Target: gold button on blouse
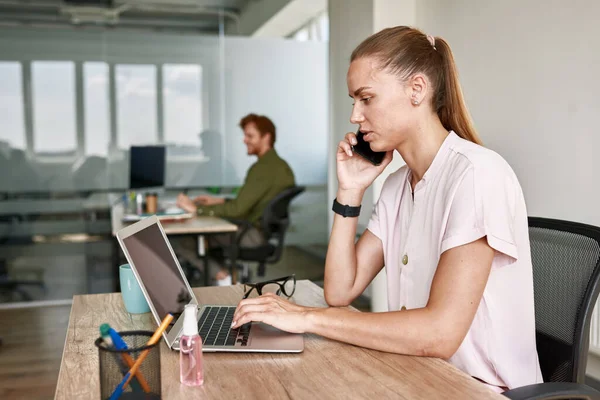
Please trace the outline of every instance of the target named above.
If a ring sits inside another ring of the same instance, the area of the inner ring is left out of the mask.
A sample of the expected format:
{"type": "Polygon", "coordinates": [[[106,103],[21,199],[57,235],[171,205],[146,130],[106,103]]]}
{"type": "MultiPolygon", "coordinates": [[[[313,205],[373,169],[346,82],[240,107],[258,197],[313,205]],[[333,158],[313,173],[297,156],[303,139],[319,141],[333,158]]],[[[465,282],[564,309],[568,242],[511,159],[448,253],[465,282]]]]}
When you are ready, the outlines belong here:
{"type": "Polygon", "coordinates": [[[405,306],[402,306],[401,311],[407,310],[405,306]]]}
{"type": "Polygon", "coordinates": [[[405,265],[409,264],[408,263],[408,256],[405,254],[402,259],[402,263],[405,265]]]}

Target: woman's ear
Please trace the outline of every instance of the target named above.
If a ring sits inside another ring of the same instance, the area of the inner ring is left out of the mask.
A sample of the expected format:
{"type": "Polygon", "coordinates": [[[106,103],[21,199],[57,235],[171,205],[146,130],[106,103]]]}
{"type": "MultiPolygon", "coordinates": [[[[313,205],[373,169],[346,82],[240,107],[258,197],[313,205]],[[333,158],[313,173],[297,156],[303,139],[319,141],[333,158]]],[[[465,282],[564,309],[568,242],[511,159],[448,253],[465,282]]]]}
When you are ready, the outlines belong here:
{"type": "Polygon", "coordinates": [[[410,78],[407,86],[411,103],[416,106],[422,103],[425,98],[427,94],[428,88],[428,83],[425,76],[422,74],[415,74],[410,78]]]}

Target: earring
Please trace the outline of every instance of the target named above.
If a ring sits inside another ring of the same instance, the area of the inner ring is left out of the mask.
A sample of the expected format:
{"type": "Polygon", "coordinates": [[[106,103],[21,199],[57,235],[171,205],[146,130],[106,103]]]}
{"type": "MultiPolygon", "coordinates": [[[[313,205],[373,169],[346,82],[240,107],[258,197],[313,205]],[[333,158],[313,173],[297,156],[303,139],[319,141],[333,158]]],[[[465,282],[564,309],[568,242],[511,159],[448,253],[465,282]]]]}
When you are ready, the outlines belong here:
{"type": "Polygon", "coordinates": [[[414,105],[418,105],[419,103],[419,101],[415,99],[413,99],[413,103],[414,105]]]}

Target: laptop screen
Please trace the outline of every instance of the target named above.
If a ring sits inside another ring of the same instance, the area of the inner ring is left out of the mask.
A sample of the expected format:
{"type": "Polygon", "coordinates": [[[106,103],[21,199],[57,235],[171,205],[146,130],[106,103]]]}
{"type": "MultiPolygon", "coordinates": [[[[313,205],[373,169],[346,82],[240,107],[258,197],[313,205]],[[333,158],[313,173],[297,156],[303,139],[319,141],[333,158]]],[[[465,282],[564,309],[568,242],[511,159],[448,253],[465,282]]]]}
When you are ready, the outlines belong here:
{"type": "Polygon", "coordinates": [[[128,252],[130,257],[152,303],[161,321],[169,313],[178,314],[182,313],[184,306],[190,302],[191,298],[185,281],[158,225],[155,223],[124,239],[123,243],[128,252]]]}

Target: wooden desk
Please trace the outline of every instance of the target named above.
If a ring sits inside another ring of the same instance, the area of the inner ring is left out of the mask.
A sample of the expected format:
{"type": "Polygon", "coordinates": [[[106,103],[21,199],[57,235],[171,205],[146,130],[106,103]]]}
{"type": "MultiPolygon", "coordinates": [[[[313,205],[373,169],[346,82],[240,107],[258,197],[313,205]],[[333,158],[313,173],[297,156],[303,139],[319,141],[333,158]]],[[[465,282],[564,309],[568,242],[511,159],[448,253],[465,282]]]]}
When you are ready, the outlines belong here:
{"type": "MultiPolygon", "coordinates": [[[[167,235],[198,234],[232,233],[236,233],[238,229],[237,225],[223,219],[215,217],[204,216],[186,219],[179,221],[173,221],[161,222],[167,235]]],[[[114,237],[118,231],[132,223],[122,222],[123,210],[123,204],[116,204],[111,211],[111,217],[112,233],[114,237]]]]}
{"type": "MultiPolygon", "coordinates": [[[[199,235],[230,234],[232,243],[234,248],[232,252],[230,271],[233,283],[237,283],[237,274],[236,261],[237,249],[235,245],[238,226],[226,220],[220,218],[207,216],[202,216],[176,221],[160,221],[167,235],[199,235]]],[[[124,211],[123,203],[118,203],[112,207],[111,212],[112,235],[115,237],[117,232],[132,223],[123,222],[122,218],[124,211]]],[[[208,258],[203,256],[204,266],[205,285],[209,286],[209,271],[208,258]]],[[[120,246],[115,238],[114,243],[114,251],[115,257],[119,257],[120,246]]],[[[114,260],[113,264],[119,264],[119,260],[114,260]]]]}
{"type": "MultiPolygon", "coordinates": [[[[179,384],[179,353],[169,350],[162,341],[161,355],[162,399],[200,399],[326,399],[330,398],[345,399],[506,399],[441,359],[404,356],[370,350],[330,340],[314,335],[305,335],[305,351],[300,354],[204,353],[205,382],[203,387],[191,388],[179,384]]],[[[107,322],[120,331],[140,329],[153,330],[157,327],[151,314],[132,315],[125,312],[120,293],[74,296],[55,399],[98,399],[100,395],[98,353],[93,341],[99,336],[99,325],[107,322]]],[[[242,285],[226,287],[210,287],[193,289],[201,304],[235,305],[242,297],[242,285]]],[[[299,281],[294,298],[298,304],[313,306],[326,306],[321,288],[308,281],[299,281]]]]}

